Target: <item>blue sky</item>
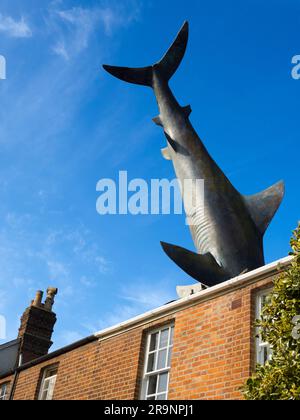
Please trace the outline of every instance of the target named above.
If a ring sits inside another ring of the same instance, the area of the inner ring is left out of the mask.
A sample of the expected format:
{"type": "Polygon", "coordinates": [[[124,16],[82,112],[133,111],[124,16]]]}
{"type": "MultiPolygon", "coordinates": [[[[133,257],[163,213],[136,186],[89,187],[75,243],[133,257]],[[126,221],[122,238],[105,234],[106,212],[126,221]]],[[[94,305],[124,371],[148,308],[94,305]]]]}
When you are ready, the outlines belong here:
{"type": "Polygon", "coordinates": [[[101,68],[102,63],[133,66],[149,65],[158,60],[166,50],[185,19],[190,20],[190,39],[187,54],[171,85],[180,103],[193,106],[191,120],[212,155],[240,192],[247,194],[257,193],[283,178],[287,184],[285,199],[265,238],[265,251],[267,263],[285,256],[289,250],[289,237],[299,218],[299,113],[300,81],[291,78],[292,57],[300,52],[299,30],[300,4],[295,0],[250,1],[172,0],[88,0],[82,1],[2,0],[0,8],[0,53],[7,59],[7,80],[0,80],[0,313],[7,318],[7,340],[15,337],[19,323],[19,317],[38,289],[45,289],[50,285],[60,288],[55,307],[58,318],[54,336],[55,349],[98,330],[158,306],[176,297],[175,286],[194,283],[164,255],[160,247],[161,239],[193,250],[193,245],[182,216],[99,216],[96,212],[96,184],[101,177],[117,179],[119,170],[127,170],[130,178],[174,178],[173,166],[161,158],[160,150],[165,142],[161,132],[150,120],[158,113],[151,89],[124,84],[106,74],[101,68]]]}

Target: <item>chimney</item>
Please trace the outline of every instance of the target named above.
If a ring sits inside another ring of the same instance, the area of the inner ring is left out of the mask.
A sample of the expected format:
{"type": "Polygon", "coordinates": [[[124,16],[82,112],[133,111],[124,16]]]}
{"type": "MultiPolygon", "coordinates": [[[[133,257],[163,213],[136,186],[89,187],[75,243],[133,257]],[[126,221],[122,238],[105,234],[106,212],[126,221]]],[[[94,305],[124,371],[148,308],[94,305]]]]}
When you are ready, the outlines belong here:
{"type": "Polygon", "coordinates": [[[42,291],[37,291],[35,299],[32,301],[30,306],[26,309],[21,318],[21,324],[19,330],[18,338],[21,340],[20,345],[20,349],[21,363],[24,364],[47,354],[53,342],[51,340],[54,326],[56,322],[56,314],[52,310],[54,302],[54,298],[58,291],[56,288],[50,288],[47,289],[47,295],[44,303],[42,303],[43,293],[42,291]]]}

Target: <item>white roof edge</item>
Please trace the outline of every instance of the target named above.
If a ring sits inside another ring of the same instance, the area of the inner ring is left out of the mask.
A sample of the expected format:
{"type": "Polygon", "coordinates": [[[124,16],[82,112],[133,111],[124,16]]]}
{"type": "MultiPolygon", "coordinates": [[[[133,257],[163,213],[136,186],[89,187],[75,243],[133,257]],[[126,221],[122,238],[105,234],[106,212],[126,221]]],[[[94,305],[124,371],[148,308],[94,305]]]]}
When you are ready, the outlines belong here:
{"type": "Polygon", "coordinates": [[[211,299],[215,296],[236,288],[245,287],[256,279],[266,277],[277,271],[278,267],[283,268],[291,263],[293,257],[289,256],[278,260],[257,269],[234,278],[184,298],[175,301],[169,304],[162,306],[120,323],[114,326],[107,328],[93,334],[99,339],[103,339],[120,333],[124,330],[126,330],[146,322],[152,320],[152,318],[160,318],[169,314],[172,314],[194,302],[211,299]]]}

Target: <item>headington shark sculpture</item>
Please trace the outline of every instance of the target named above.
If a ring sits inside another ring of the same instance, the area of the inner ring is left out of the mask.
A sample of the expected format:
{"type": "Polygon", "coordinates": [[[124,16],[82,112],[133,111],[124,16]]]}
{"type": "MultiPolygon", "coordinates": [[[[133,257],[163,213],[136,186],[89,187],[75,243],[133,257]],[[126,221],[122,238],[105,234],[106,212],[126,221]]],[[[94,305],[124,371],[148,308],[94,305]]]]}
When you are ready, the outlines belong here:
{"type": "Polygon", "coordinates": [[[154,90],[160,113],[158,117],[154,118],[154,122],[163,128],[167,141],[167,148],[162,151],[164,157],[173,162],[176,175],[182,186],[186,179],[193,180],[199,179],[204,180],[205,190],[204,204],[198,208],[189,217],[191,218],[190,229],[197,253],[166,243],[162,243],[163,249],[170,258],[189,275],[206,286],[212,286],[264,265],[263,237],[267,228],[280,205],[284,195],[284,183],[280,182],[259,194],[248,196],[241,195],[233,186],[209,154],[193,127],[189,119],[191,111],[191,106],[181,107],[173,95],[168,83],[183,59],[187,47],[189,29],[188,22],[185,22],[176,39],[163,58],[157,63],[149,67],[137,68],[119,67],[104,65],[104,69],[115,77],[127,82],[150,87],[154,90]]]}

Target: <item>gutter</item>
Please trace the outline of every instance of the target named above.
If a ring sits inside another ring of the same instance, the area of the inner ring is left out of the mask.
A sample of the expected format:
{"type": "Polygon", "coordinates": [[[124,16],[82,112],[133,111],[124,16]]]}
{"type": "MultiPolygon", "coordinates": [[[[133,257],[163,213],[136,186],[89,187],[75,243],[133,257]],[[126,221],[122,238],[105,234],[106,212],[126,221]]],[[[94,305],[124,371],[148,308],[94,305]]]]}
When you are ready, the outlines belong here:
{"type": "MultiPolygon", "coordinates": [[[[227,281],[184,298],[175,301],[133,318],[109,328],[97,332],[92,335],[65,347],[20,366],[17,368],[0,376],[0,380],[7,378],[9,376],[14,375],[13,386],[18,378],[18,374],[22,371],[39,364],[47,361],[85,345],[95,341],[103,341],[120,334],[138,327],[154,320],[158,320],[167,316],[173,315],[182,309],[197,305],[201,302],[208,301],[232,291],[238,290],[264,279],[277,274],[291,264],[293,257],[286,257],[245,274],[236,277],[227,281]]],[[[13,399],[13,388],[10,393],[13,399]]]]}
{"type": "MultiPolygon", "coordinates": [[[[67,353],[80,347],[90,343],[97,340],[97,338],[93,335],[90,336],[85,338],[55,351],[44,356],[42,356],[38,358],[26,363],[0,376],[0,380],[7,378],[8,376],[15,375],[21,372],[22,371],[41,363],[45,362],[61,355],[67,353]]],[[[15,376],[14,379],[15,381],[15,376]]]]}
{"type": "Polygon", "coordinates": [[[239,276],[217,285],[201,291],[187,297],[180,299],[131,319],[127,321],[118,324],[114,326],[100,331],[94,334],[98,339],[100,341],[102,341],[142,325],[169,315],[172,315],[181,310],[212,299],[223,295],[231,291],[238,290],[271,276],[277,274],[285,268],[290,265],[293,258],[289,256],[239,276]]]}

